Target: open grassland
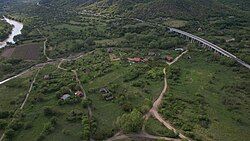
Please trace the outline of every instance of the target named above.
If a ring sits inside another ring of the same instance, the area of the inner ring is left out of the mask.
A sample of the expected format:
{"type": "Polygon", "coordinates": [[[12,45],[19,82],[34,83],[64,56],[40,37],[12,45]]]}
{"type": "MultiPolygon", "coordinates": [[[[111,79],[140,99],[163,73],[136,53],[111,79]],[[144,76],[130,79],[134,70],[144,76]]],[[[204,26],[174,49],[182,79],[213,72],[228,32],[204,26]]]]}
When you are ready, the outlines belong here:
{"type": "Polygon", "coordinates": [[[170,88],[162,106],[161,113],[174,125],[178,128],[185,131],[186,135],[196,140],[249,140],[249,114],[248,110],[249,104],[249,83],[250,85],[249,76],[249,71],[245,68],[236,64],[228,59],[217,55],[211,55],[211,52],[207,52],[198,48],[191,48],[188,54],[184,55],[182,59],[171,67],[168,79],[170,88]]]}

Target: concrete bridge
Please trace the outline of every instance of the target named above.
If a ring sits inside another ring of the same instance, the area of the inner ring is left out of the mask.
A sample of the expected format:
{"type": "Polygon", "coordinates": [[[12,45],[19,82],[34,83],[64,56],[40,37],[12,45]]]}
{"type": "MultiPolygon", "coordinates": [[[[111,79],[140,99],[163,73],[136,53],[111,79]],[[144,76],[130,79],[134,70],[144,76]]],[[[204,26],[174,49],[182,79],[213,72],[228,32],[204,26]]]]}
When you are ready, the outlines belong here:
{"type": "Polygon", "coordinates": [[[234,55],[221,48],[214,44],[206,40],[199,37],[183,31],[173,28],[169,28],[170,32],[174,32],[183,36],[185,36],[191,39],[191,41],[196,41],[202,44],[202,45],[207,47],[221,54],[234,60],[240,64],[244,66],[249,69],[250,69],[250,65],[246,63],[240,59],[238,58],[234,55]]]}

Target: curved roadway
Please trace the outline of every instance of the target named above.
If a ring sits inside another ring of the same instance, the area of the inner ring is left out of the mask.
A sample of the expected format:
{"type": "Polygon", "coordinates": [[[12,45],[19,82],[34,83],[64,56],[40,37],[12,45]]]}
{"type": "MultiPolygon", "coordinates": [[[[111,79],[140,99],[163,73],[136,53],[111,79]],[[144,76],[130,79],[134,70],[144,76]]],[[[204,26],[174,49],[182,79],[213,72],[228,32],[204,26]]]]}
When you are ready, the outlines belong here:
{"type": "Polygon", "coordinates": [[[178,29],[173,28],[169,28],[170,31],[173,32],[180,33],[178,34],[184,35],[192,39],[204,44],[205,45],[224,55],[234,60],[247,68],[250,69],[250,65],[246,63],[240,59],[238,58],[234,55],[221,48],[214,44],[206,40],[192,34],[188,33],[184,31],[182,31],[178,29]]]}

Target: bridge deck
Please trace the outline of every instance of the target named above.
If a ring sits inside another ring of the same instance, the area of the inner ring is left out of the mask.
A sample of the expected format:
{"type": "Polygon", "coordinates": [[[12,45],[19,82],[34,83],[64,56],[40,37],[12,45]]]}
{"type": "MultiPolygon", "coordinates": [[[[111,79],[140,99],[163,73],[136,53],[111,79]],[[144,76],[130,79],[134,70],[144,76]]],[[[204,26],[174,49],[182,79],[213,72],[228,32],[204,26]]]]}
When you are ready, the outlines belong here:
{"type": "Polygon", "coordinates": [[[222,54],[234,60],[244,66],[248,68],[249,69],[250,69],[250,65],[246,63],[240,59],[236,57],[236,56],[225,50],[210,42],[197,36],[191,34],[184,31],[182,31],[178,29],[173,28],[169,28],[169,29],[171,32],[175,32],[188,37],[201,43],[209,47],[222,54]]]}

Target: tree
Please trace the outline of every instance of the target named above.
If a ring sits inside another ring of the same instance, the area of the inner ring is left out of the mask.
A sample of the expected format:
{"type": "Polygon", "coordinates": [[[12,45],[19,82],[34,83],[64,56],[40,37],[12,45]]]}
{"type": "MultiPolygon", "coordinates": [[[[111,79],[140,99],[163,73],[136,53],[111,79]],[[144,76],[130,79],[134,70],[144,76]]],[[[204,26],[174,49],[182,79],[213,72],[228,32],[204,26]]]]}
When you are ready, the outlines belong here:
{"type": "Polygon", "coordinates": [[[50,107],[45,107],[44,110],[44,115],[47,116],[55,116],[57,113],[55,110],[50,107]]]}
{"type": "Polygon", "coordinates": [[[143,121],[142,114],[136,109],[134,109],[131,113],[125,114],[124,114],[121,116],[117,118],[116,125],[122,130],[126,133],[134,132],[138,132],[140,130],[143,123],[143,121]]]}
{"type": "Polygon", "coordinates": [[[82,125],[83,127],[82,132],[82,136],[83,140],[89,140],[90,136],[90,123],[87,116],[85,115],[83,115],[82,118],[82,125]]]}
{"type": "Polygon", "coordinates": [[[6,136],[6,138],[11,139],[14,137],[15,131],[12,129],[8,129],[5,134],[6,136]]]}

